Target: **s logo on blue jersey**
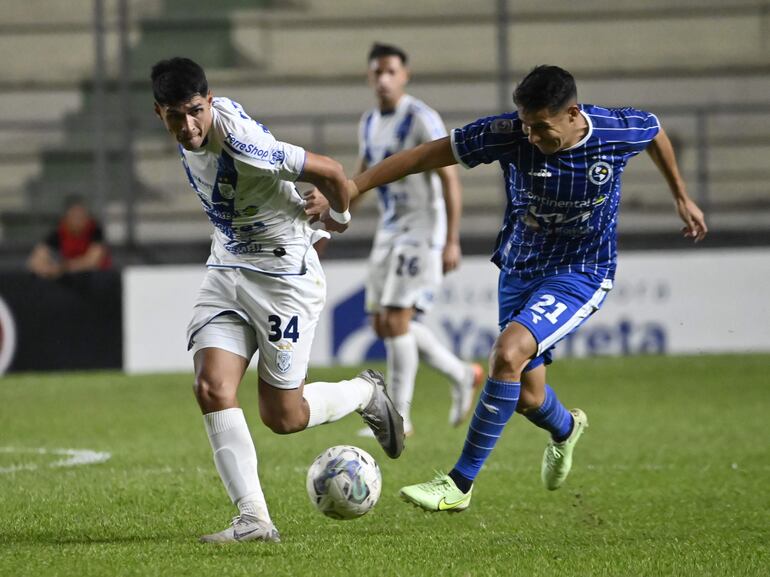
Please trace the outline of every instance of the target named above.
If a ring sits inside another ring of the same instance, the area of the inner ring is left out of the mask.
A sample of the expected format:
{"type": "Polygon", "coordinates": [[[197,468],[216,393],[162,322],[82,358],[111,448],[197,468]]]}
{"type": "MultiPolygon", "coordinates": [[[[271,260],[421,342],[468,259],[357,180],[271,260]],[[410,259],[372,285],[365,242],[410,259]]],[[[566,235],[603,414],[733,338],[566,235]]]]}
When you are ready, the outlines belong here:
{"type": "Polygon", "coordinates": [[[613,172],[612,166],[608,163],[604,161],[599,161],[591,165],[588,171],[588,177],[590,182],[598,186],[600,186],[604,184],[612,178],[613,172]]]}

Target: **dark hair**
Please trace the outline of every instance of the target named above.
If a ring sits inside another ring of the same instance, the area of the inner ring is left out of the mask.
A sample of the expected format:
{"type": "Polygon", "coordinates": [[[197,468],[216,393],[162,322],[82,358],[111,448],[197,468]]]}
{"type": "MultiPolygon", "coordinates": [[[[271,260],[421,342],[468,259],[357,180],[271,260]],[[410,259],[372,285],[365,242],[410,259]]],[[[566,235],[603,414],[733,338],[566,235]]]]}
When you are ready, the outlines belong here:
{"type": "Polygon", "coordinates": [[[375,59],[391,56],[396,56],[401,60],[402,64],[407,65],[408,61],[408,57],[405,51],[400,48],[393,45],[377,43],[375,42],[372,46],[369,52],[367,62],[370,62],[375,59]]]}
{"type": "Polygon", "coordinates": [[[538,111],[546,108],[553,113],[563,110],[569,103],[577,99],[577,90],[574,78],[569,72],[557,66],[539,65],[527,74],[517,86],[513,94],[513,100],[517,107],[530,112],[538,111]]]}
{"type": "Polygon", "coordinates": [[[170,59],[158,61],[152,68],[151,76],[154,98],[157,103],[163,105],[174,105],[187,102],[197,95],[205,97],[209,92],[207,79],[201,66],[187,58],[175,57],[170,59]]]}

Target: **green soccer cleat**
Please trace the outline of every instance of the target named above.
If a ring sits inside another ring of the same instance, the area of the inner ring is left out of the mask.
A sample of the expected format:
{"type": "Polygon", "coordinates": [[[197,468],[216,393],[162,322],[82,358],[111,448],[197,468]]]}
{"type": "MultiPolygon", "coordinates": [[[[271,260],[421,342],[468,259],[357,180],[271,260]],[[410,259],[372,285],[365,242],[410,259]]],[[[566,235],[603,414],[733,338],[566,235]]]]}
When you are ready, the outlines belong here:
{"type": "Polygon", "coordinates": [[[400,491],[400,497],[404,500],[412,503],[428,511],[453,511],[458,512],[468,508],[471,500],[472,488],[467,493],[463,493],[449,476],[439,472],[435,478],[427,482],[403,487],[400,491]]]}
{"type": "Polygon", "coordinates": [[[546,490],[556,490],[564,483],[572,467],[572,455],[576,444],[583,432],[588,426],[587,415],[580,409],[569,410],[574,420],[573,430],[567,439],[559,443],[549,441],[544,453],[541,469],[541,478],[546,490]]]}

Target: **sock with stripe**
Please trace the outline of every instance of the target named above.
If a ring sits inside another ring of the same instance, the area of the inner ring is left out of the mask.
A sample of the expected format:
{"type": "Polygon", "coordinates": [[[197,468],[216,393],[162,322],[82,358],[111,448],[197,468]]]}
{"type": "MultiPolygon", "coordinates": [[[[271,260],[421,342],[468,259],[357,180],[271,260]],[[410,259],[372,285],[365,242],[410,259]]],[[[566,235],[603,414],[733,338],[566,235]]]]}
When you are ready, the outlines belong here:
{"type": "Polygon", "coordinates": [[[541,406],[534,410],[526,411],[522,413],[527,419],[537,426],[550,432],[554,442],[561,442],[567,439],[572,432],[573,424],[573,418],[571,414],[558,399],[555,393],[547,383],[545,386],[545,398],[541,406]]]}
{"type": "Polygon", "coordinates": [[[465,443],[460,457],[449,475],[455,482],[460,490],[467,492],[485,461],[491,453],[506,424],[514,413],[519,397],[520,383],[503,381],[488,378],[471,420],[465,443]]]}

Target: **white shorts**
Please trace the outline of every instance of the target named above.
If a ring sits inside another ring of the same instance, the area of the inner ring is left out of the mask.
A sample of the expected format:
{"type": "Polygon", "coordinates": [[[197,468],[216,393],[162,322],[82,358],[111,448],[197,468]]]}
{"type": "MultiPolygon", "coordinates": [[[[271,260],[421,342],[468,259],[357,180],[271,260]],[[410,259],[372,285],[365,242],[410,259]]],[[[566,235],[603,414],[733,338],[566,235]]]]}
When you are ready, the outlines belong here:
{"type": "Polygon", "coordinates": [[[326,280],[315,251],[311,250],[306,257],[307,272],[303,275],[271,276],[246,269],[226,268],[209,268],[198,294],[191,321],[187,328],[188,348],[194,353],[206,347],[220,348],[249,359],[259,350],[258,373],[260,378],[277,388],[288,389],[298,388],[306,376],[312,343],[319,317],[326,300],[326,280]]]}
{"type": "Polygon", "coordinates": [[[432,306],[442,279],[442,249],[430,247],[426,242],[419,244],[401,244],[375,245],[370,256],[366,290],[366,310],[370,313],[376,313],[386,307],[405,308],[414,308],[427,312],[432,306]]]}

